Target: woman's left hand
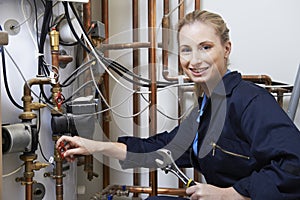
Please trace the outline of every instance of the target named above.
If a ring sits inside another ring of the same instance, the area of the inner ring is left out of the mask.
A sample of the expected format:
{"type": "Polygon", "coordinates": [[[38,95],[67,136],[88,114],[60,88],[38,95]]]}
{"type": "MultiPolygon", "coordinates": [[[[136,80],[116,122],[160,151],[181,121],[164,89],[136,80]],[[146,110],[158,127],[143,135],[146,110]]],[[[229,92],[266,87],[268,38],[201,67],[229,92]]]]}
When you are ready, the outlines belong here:
{"type": "Polygon", "coordinates": [[[238,193],[233,187],[225,188],[221,188],[208,184],[197,183],[197,184],[186,189],[186,193],[189,195],[191,200],[238,200],[250,200],[250,198],[245,197],[238,193]]]}

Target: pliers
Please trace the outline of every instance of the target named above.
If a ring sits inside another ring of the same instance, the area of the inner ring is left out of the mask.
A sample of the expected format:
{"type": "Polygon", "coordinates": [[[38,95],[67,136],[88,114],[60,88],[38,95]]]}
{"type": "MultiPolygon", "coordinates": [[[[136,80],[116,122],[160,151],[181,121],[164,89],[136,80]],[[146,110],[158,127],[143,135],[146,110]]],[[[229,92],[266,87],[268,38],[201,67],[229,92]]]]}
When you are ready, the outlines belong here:
{"type": "Polygon", "coordinates": [[[178,167],[173,159],[171,152],[172,151],[170,151],[166,149],[160,149],[156,151],[159,155],[161,155],[163,160],[159,159],[156,159],[155,161],[158,167],[162,169],[166,174],[169,172],[173,173],[175,175],[183,182],[186,187],[189,187],[197,184],[195,182],[193,179],[187,177],[178,167]]]}

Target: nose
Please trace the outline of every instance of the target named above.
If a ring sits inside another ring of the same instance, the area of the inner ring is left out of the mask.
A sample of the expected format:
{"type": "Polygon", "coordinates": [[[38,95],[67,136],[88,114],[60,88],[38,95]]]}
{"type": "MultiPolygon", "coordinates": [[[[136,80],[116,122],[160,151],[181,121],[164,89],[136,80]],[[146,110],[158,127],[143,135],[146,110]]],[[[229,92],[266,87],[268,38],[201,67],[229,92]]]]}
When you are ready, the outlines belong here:
{"type": "Polygon", "coordinates": [[[192,59],[191,57],[190,64],[192,65],[196,65],[201,63],[203,59],[202,60],[203,56],[200,51],[194,50],[193,49],[192,55],[192,59]]]}

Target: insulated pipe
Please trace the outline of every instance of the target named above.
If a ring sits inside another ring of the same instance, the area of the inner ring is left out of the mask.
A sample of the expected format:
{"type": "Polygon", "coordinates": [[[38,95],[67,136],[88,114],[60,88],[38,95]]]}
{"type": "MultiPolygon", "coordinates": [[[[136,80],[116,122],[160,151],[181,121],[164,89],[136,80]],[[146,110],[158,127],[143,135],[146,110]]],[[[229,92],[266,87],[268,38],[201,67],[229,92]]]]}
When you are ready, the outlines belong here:
{"type": "MultiPolygon", "coordinates": [[[[133,43],[138,42],[139,38],[138,30],[139,26],[138,24],[139,20],[138,5],[139,7],[139,0],[132,0],[132,20],[133,28],[132,26],[133,31],[132,35],[133,39],[133,43]]],[[[133,72],[138,75],[139,73],[139,49],[133,49],[133,57],[132,55],[133,63],[133,72]]],[[[133,119],[133,136],[138,137],[140,136],[140,116],[134,116],[133,119]]],[[[133,114],[138,113],[140,110],[140,99],[138,94],[134,93],[133,96],[133,114]]],[[[133,179],[133,185],[141,185],[139,170],[135,168],[134,170],[133,179]]],[[[133,84],[133,89],[138,91],[139,87],[137,85],[133,84]]],[[[138,82],[138,79],[134,77],[132,81],[138,82]]],[[[135,192],[132,196],[136,197],[139,195],[135,192]]]]}
{"type": "MultiPolygon", "coordinates": [[[[150,116],[149,127],[149,132],[150,136],[152,136],[156,134],[157,130],[157,108],[156,110],[157,104],[157,95],[156,74],[156,21],[156,0],[148,0],[148,29],[149,27],[148,34],[148,39],[150,42],[150,46],[148,54],[149,54],[149,70],[148,68],[149,76],[150,81],[151,79],[150,91],[151,89],[150,99],[149,118],[150,116]]],[[[149,179],[152,190],[150,195],[152,196],[156,196],[157,194],[157,171],[153,169],[154,170],[150,172],[149,179]]]]}
{"type": "Polygon", "coordinates": [[[300,63],[299,65],[297,75],[294,83],[294,87],[293,88],[291,97],[289,103],[287,111],[288,116],[294,121],[296,111],[299,103],[300,91],[300,63]]]}
{"type": "MultiPolygon", "coordinates": [[[[103,42],[107,42],[107,41],[109,34],[109,25],[108,14],[109,16],[108,9],[108,0],[102,0],[102,22],[104,23],[105,27],[105,34],[106,40],[103,42]]],[[[103,129],[104,133],[107,138],[110,138],[109,130],[110,132],[109,125],[109,113],[108,111],[103,113],[103,129]]],[[[103,165],[103,187],[105,187],[109,185],[110,171],[108,166],[107,165],[103,165]]],[[[107,101],[109,101],[109,76],[106,72],[103,77],[103,80],[105,88],[104,94],[106,98],[107,101]]],[[[109,162],[109,158],[105,156],[103,156],[103,161],[104,163],[108,163],[109,162]]],[[[104,56],[108,56],[108,52],[104,52],[104,56]]]]}

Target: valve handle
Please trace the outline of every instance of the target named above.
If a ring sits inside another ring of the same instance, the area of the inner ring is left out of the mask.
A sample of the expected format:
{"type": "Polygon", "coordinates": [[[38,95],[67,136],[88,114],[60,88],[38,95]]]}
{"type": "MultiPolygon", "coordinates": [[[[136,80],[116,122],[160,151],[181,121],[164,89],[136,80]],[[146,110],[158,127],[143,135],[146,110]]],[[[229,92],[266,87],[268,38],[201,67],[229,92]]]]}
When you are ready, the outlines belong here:
{"type": "Polygon", "coordinates": [[[60,90],[57,94],[56,98],[55,96],[55,101],[58,108],[59,109],[60,109],[62,104],[64,101],[64,97],[61,92],[60,90]]]}

